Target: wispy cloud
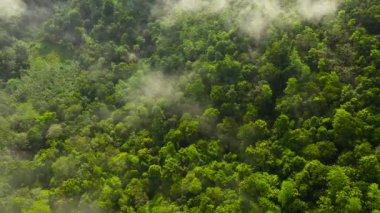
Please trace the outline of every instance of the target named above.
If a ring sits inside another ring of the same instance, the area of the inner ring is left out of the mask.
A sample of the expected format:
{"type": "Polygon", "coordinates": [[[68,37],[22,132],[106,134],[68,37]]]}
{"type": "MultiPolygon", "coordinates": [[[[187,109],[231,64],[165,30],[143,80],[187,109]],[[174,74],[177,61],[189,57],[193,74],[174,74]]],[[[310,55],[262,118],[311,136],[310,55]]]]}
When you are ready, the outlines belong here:
{"type": "Polygon", "coordinates": [[[304,20],[312,22],[320,22],[325,16],[333,14],[337,11],[339,4],[339,0],[298,0],[293,3],[284,2],[279,0],[238,0],[234,1],[230,0],[182,0],[178,1],[170,0],[162,0],[152,8],[152,15],[157,16],[162,16],[172,18],[175,20],[176,15],[184,12],[189,13],[208,12],[212,13],[225,12],[230,16],[229,20],[236,24],[243,33],[246,33],[258,39],[262,36],[269,27],[275,25],[280,26],[282,22],[285,26],[286,24],[283,18],[288,17],[290,21],[294,18],[300,20],[304,20]]]}
{"type": "Polygon", "coordinates": [[[26,11],[26,4],[21,0],[0,0],[0,18],[11,18],[20,16],[22,13],[26,11]]]}
{"type": "Polygon", "coordinates": [[[334,14],[336,11],[338,7],[338,2],[334,0],[298,0],[298,3],[297,8],[300,15],[304,18],[310,21],[320,21],[323,17],[327,15],[334,14]]]}

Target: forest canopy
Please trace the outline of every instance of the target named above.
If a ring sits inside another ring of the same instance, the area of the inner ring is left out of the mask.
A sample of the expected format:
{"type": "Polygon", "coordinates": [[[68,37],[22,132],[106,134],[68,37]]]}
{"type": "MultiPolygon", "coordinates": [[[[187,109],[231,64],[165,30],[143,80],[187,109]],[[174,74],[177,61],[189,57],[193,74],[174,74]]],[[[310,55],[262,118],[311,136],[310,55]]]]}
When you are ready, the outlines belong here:
{"type": "Polygon", "coordinates": [[[163,212],[362,212],[380,213],[380,0],[116,0],[0,0],[0,213],[163,212]]]}

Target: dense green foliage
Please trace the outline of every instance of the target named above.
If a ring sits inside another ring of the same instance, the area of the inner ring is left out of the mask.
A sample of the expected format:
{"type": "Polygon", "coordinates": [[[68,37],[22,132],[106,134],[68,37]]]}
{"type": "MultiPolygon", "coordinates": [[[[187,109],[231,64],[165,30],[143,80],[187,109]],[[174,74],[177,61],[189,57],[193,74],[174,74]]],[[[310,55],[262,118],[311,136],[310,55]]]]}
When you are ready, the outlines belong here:
{"type": "MultiPolygon", "coordinates": [[[[46,213],[51,212],[328,212],[380,212],[380,0],[342,0],[335,12],[312,20],[290,12],[271,19],[271,15],[261,15],[269,22],[262,28],[254,24],[243,27],[241,11],[247,0],[234,1],[223,8],[211,11],[209,7],[171,10],[160,0],[61,0],[51,1],[35,0],[26,2],[27,10],[42,11],[40,16],[32,12],[9,18],[0,18],[0,212],[46,213]]],[[[282,7],[293,8],[297,0],[282,1],[282,7]]]]}

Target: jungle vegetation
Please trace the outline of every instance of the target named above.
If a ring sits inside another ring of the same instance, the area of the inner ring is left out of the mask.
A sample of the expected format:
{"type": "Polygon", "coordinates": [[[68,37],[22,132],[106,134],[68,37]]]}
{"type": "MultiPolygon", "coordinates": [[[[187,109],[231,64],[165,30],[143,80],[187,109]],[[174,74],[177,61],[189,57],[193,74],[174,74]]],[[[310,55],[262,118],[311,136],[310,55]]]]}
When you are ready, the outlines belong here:
{"type": "Polygon", "coordinates": [[[268,0],[68,0],[0,0],[0,213],[133,212],[290,212],[365,212],[380,213],[380,0],[268,0]]]}

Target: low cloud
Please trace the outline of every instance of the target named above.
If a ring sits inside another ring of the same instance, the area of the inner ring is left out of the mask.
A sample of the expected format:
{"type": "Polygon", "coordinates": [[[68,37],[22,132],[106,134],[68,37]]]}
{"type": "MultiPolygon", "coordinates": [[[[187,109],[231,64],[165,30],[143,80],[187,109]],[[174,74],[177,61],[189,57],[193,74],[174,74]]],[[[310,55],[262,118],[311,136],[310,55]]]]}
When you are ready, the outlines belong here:
{"type": "Polygon", "coordinates": [[[298,0],[293,3],[289,3],[278,0],[238,0],[234,1],[230,0],[182,0],[178,1],[172,0],[161,0],[152,8],[152,15],[156,17],[163,17],[175,20],[177,15],[184,12],[189,13],[207,12],[212,13],[226,12],[229,16],[229,20],[243,32],[257,39],[261,38],[268,28],[274,25],[278,26],[287,25],[286,20],[294,20],[294,18],[313,22],[319,22],[326,16],[334,14],[337,10],[339,5],[339,0],[298,0]]]}
{"type": "Polygon", "coordinates": [[[175,0],[161,0],[155,5],[154,6],[152,10],[152,14],[155,16],[168,16],[183,12],[198,12],[206,10],[210,12],[218,12],[224,9],[229,7],[231,0],[175,0]]]}
{"type": "Polygon", "coordinates": [[[0,0],[0,18],[11,18],[18,17],[24,13],[26,11],[27,7],[25,3],[21,0],[0,0]]]}
{"type": "Polygon", "coordinates": [[[262,35],[268,27],[269,27],[277,20],[279,16],[285,13],[283,8],[280,6],[278,1],[272,0],[266,1],[254,1],[254,3],[245,8],[242,8],[239,13],[238,17],[239,28],[244,32],[256,38],[257,39],[261,38],[262,35]]]}
{"type": "Polygon", "coordinates": [[[338,6],[338,2],[333,0],[298,0],[298,11],[301,16],[305,19],[309,20],[310,21],[320,21],[324,16],[334,14],[337,10],[338,6]]]}
{"type": "Polygon", "coordinates": [[[178,98],[176,82],[175,78],[170,76],[166,76],[161,72],[149,72],[140,70],[126,82],[121,81],[117,87],[117,90],[120,96],[118,97],[123,97],[126,103],[134,102],[157,101],[161,99],[170,100],[176,101],[178,98]]]}

